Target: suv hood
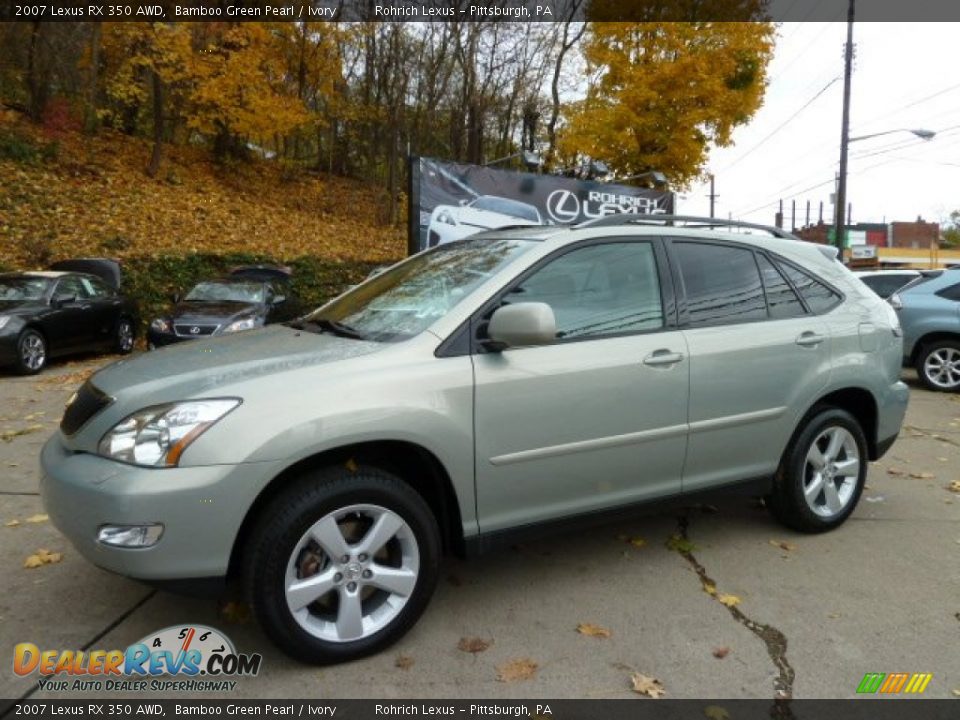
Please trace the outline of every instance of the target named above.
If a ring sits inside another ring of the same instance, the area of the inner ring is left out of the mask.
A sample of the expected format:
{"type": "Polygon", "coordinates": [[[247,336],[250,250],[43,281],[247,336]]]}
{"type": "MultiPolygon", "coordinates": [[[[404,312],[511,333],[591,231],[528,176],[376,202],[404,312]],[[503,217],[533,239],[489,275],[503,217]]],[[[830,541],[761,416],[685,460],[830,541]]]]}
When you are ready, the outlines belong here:
{"type": "Polygon", "coordinates": [[[145,404],[153,404],[212,394],[218,388],[256,377],[307,366],[323,364],[380,351],[390,345],[341,337],[331,334],[318,334],[277,325],[221,337],[178,344],[118,361],[98,372],[90,379],[96,387],[125,405],[130,401],[145,404]]]}

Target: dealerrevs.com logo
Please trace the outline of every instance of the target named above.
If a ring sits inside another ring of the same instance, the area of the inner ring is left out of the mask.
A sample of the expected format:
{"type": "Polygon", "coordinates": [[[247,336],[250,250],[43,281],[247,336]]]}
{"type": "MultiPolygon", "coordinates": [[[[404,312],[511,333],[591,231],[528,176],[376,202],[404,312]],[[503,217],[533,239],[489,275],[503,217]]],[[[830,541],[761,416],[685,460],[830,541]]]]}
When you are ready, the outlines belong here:
{"type": "Polygon", "coordinates": [[[218,630],[203,625],[185,625],[169,627],[147,636],[123,650],[42,650],[34,643],[18,643],[14,649],[13,668],[16,675],[23,677],[36,673],[41,676],[38,682],[39,689],[57,691],[231,691],[235,689],[237,681],[231,678],[258,675],[262,662],[262,654],[237,653],[231,640],[218,630]]]}

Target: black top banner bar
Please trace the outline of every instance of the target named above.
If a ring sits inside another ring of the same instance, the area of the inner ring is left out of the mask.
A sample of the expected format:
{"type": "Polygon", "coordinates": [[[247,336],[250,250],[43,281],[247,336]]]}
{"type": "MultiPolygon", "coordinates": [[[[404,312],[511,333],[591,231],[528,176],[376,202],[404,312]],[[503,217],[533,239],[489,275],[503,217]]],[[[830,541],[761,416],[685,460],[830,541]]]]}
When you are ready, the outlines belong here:
{"type": "MultiPolygon", "coordinates": [[[[845,20],[847,0],[172,0],[0,0],[0,21],[28,22],[43,21],[159,21],[163,22],[310,21],[346,22],[367,21],[420,22],[532,22],[603,21],[656,22],[754,21],[796,22],[845,20]]],[[[960,21],[960,3],[955,0],[858,0],[856,21],[893,22],[960,21]]]]}

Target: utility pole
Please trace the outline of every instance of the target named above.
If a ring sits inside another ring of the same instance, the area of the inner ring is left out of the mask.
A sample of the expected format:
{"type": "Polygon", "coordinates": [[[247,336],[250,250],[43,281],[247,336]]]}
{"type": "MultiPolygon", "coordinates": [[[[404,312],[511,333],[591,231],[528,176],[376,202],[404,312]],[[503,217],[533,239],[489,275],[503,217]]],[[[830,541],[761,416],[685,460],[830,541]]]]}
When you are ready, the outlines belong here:
{"type": "Polygon", "coordinates": [[[847,39],[845,50],[844,85],[841,136],[841,148],[839,172],[835,208],[835,242],[842,256],[844,247],[847,169],[848,163],[849,128],[851,84],[853,55],[854,51],[853,40],[853,29],[855,13],[855,0],[849,0],[847,18],[847,39]]]}
{"type": "Polygon", "coordinates": [[[709,174],[710,182],[710,191],[709,195],[710,203],[710,217],[711,219],[715,218],[715,201],[718,196],[715,192],[715,178],[713,173],[709,174]]]}

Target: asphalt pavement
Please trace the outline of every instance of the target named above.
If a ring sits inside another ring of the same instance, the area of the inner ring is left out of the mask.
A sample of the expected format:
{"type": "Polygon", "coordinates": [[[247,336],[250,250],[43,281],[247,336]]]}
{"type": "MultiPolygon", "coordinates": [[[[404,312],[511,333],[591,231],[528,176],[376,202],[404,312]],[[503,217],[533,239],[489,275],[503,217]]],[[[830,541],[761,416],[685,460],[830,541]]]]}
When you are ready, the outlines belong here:
{"type": "Polygon", "coordinates": [[[341,666],[318,668],[296,664],[275,649],[240,603],[230,599],[193,599],[160,592],[95,568],[78,555],[43,516],[37,459],[42,443],[54,432],[67,397],[104,358],[50,366],[40,377],[0,376],[0,698],[117,697],[125,693],[65,693],[37,689],[37,675],[21,678],[12,673],[13,645],[29,641],[44,649],[121,649],[159,629],[178,624],[203,624],[223,630],[240,650],[265,656],[259,676],[239,680],[232,698],[630,698],[632,673],[658,679],[670,698],[849,698],[866,672],[933,673],[925,698],[960,695],[960,496],[948,487],[960,478],[960,396],[929,393],[910,374],[911,400],[904,429],[889,454],[870,467],[867,488],[854,516],[839,530],[814,537],[782,529],[752,498],[732,498],[715,506],[664,509],[629,521],[523,545],[469,562],[448,558],[436,596],[415,628],[395,646],[377,656],[341,666]],[[40,550],[61,554],[59,561],[27,569],[25,561],[40,550]],[[524,677],[504,682],[497,676],[518,659],[524,677]],[[577,631],[581,624],[593,625],[592,634],[577,631]]]}

